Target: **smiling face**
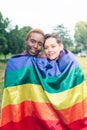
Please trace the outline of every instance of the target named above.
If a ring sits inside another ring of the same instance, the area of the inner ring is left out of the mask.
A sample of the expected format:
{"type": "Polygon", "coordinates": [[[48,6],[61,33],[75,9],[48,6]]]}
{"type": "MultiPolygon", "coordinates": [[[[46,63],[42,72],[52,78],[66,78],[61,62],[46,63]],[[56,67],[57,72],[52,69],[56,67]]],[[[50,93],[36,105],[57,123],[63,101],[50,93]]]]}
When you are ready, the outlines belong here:
{"type": "Polygon", "coordinates": [[[32,32],[26,42],[27,48],[28,55],[29,54],[35,56],[39,54],[43,47],[44,41],[44,36],[42,34],[34,32],[32,32]]]}
{"type": "Polygon", "coordinates": [[[57,43],[57,42],[56,38],[50,37],[51,38],[47,38],[45,41],[44,48],[46,56],[51,60],[55,60],[53,59],[57,60],[59,56],[61,50],[63,50],[63,44],[61,43],[57,43]]]}

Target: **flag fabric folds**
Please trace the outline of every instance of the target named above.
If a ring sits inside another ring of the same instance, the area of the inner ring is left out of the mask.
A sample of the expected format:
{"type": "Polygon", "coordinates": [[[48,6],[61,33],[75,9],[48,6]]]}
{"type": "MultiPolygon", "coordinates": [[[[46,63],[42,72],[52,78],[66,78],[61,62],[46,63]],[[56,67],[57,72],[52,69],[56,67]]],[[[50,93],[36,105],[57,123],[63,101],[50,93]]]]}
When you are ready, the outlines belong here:
{"type": "Polygon", "coordinates": [[[1,130],[87,130],[87,88],[85,80],[84,75],[80,66],[71,52],[68,52],[67,54],[63,56],[57,61],[52,60],[54,61],[49,60],[46,58],[37,58],[32,56],[24,55],[18,55],[11,58],[8,61],[5,73],[5,86],[3,94],[2,104],[1,121],[1,130]]]}

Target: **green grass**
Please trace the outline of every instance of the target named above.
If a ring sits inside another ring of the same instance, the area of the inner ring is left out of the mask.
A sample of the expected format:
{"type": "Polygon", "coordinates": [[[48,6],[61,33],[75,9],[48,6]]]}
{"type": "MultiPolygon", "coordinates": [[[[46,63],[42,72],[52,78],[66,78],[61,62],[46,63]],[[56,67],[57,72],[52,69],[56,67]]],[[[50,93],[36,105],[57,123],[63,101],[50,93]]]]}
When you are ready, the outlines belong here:
{"type": "Polygon", "coordinates": [[[6,66],[7,60],[0,60],[0,82],[4,82],[4,71],[6,66]]]}
{"type": "Polygon", "coordinates": [[[3,91],[4,87],[4,83],[2,82],[0,82],[0,101],[1,103],[3,91]]]}
{"type": "MultiPolygon", "coordinates": [[[[3,92],[4,86],[4,73],[7,61],[8,60],[0,60],[0,108],[1,108],[1,104],[3,92]]],[[[0,109],[0,110],[1,110],[2,109],[0,109]]]]}
{"type": "Polygon", "coordinates": [[[79,62],[81,66],[86,79],[87,82],[87,57],[77,57],[77,59],[79,62]]]}

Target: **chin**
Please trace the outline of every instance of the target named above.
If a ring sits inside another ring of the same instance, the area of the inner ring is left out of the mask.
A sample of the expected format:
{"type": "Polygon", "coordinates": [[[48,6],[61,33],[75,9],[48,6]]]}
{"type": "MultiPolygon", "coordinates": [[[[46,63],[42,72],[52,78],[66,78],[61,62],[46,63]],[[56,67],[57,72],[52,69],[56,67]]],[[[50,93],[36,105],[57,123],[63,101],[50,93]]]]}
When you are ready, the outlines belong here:
{"type": "Polygon", "coordinates": [[[59,57],[55,58],[51,57],[53,58],[49,57],[50,60],[57,60],[58,58],[59,57]]]}
{"type": "Polygon", "coordinates": [[[30,55],[35,56],[38,54],[34,52],[30,52],[30,55]]]}
{"type": "Polygon", "coordinates": [[[51,58],[49,57],[50,60],[54,60],[56,58],[51,58]]]}

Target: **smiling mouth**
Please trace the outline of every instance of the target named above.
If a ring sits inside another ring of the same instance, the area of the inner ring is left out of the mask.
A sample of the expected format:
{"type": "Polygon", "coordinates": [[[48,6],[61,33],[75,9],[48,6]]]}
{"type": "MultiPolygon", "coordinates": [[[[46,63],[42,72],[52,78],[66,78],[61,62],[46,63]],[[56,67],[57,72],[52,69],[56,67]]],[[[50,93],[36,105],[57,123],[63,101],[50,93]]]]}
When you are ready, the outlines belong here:
{"type": "Polygon", "coordinates": [[[55,53],[51,53],[47,55],[52,56],[55,55],[53,54],[55,53]]]}

